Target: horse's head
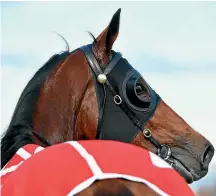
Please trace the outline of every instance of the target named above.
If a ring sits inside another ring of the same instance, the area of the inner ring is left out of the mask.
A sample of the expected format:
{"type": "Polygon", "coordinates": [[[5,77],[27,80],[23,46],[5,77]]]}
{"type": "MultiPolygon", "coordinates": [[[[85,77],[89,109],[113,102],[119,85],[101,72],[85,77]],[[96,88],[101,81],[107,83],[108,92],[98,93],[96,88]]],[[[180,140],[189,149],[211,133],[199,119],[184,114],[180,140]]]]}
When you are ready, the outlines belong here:
{"type": "Polygon", "coordinates": [[[120,15],[120,9],[114,15],[110,23],[100,35],[96,38],[92,44],[80,48],[70,53],[64,61],[60,61],[50,72],[41,86],[33,117],[33,129],[41,134],[53,144],[63,142],[69,140],[94,139],[109,139],[132,143],[147,149],[157,154],[172,165],[189,183],[198,180],[207,174],[209,165],[214,153],[214,149],[211,143],[187,124],[173,109],[169,107],[132,66],[118,53],[113,51],[112,47],[119,33],[120,15]]]}

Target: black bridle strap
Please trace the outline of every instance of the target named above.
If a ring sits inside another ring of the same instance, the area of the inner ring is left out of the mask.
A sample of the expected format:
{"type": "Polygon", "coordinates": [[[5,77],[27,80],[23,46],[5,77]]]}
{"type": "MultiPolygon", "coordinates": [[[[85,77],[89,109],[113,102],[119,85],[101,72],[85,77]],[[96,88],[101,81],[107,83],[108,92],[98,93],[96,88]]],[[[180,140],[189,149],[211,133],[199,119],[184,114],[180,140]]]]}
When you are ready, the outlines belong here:
{"type": "MultiPolygon", "coordinates": [[[[113,68],[118,62],[121,58],[122,57],[120,53],[116,53],[115,57],[113,58],[107,66],[107,67],[104,72],[101,69],[95,57],[92,52],[88,46],[83,46],[80,48],[85,54],[87,55],[85,55],[93,71],[96,76],[96,77],[100,74],[104,74],[106,75],[110,73],[110,72],[113,68]]],[[[113,96],[117,95],[117,94],[113,88],[112,87],[107,78],[106,84],[109,89],[113,95],[113,96]]]]}
{"type": "Polygon", "coordinates": [[[99,118],[98,121],[99,121],[97,129],[96,139],[99,139],[101,135],[101,131],[99,130],[102,130],[102,123],[99,123],[103,121],[103,118],[104,114],[103,116],[105,106],[106,104],[106,95],[107,97],[106,93],[106,89],[104,84],[102,84],[103,88],[104,96],[103,103],[102,107],[100,107],[99,115],[100,114],[98,118],[99,118]]]}
{"type": "Polygon", "coordinates": [[[84,46],[83,45],[80,49],[86,54],[89,54],[84,56],[87,58],[87,62],[90,64],[93,71],[96,76],[98,76],[98,75],[103,73],[95,57],[89,48],[90,47],[84,46]]]}
{"type": "Polygon", "coordinates": [[[162,147],[162,146],[152,135],[149,139],[149,140],[156,148],[161,149],[162,147]]]}

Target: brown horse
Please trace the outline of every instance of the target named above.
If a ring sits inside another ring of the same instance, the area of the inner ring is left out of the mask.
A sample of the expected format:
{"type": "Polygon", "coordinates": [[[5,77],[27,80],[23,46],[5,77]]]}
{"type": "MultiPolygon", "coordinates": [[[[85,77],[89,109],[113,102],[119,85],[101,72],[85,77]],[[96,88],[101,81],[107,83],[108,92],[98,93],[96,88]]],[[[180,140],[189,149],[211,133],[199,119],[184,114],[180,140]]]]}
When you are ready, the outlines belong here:
{"type": "MultiPolygon", "coordinates": [[[[79,48],[71,52],[67,51],[53,56],[35,75],[27,85],[22,94],[18,102],[10,124],[2,139],[1,146],[2,159],[1,160],[1,168],[5,165],[19,148],[26,144],[33,143],[39,144],[43,146],[52,145],[70,140],[79,140],[108,139],[131,143],[150,150],[155,153],[169,163],[185,178],[188,183],[198,180],[206,175],[208,171],[208,167],[214,153],[214,148],[210,142],[192,128],[174,111],[169,107],[130,64],[118,53],[111,49],[119,33],[120,15],[120,8],[114,15],[110,23],[98,37],[94,38],[94,42],[90,45],[79,48]]],[[[111,180],[100,182],[102,184],[112,184],[111,180]]],[[[119,187],[122,187],[123,181],[119,179],[119,187]]],[[[97,186],[98,181],[92,187],[97,186]]]]}

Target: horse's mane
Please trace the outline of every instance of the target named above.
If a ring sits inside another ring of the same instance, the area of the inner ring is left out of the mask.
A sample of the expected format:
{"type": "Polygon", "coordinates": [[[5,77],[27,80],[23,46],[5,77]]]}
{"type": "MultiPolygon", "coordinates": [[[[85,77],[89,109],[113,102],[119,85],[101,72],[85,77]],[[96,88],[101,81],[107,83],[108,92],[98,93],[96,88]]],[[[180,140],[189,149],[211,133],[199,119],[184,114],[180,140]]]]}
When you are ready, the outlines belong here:
{"type": "Polygon", "coordinates": [[[9,161],[19,148],[27,144],[34,143],[32,138],[33,122],[33,115],[35,111],[38,98],[40,93],[40,89],[45,80],[48,76],[50,71],[59,63],[63,61],[70,55],[70,51],[66,51],[61,53],[53,55],[35,74],[32,78],[28,83],[22,93],[19,99],[15,109],[10,123],[6,131],[3,133],[1,141],[1,169],[9,161]]]}
{"type": "MultiPolygon", "coordinates": [[[[55,33],[63,39],[66,44],[66,51],[54,55],[39,69],[28,83],[22,93],[19,99],[15,109],[10,123],[6,131],[2,134],[1,139],[1,168],[10,160],[19,148],[27,144],[35,143],[32,138],[33,124],[33,116],[36,108],[36,104],[40,93],[40,89],[46,79],[55,66],[60,63],[64,61],[68,56],[77,50],[70,52],[69,45],[65,38],[59,34],[55,33]]],[[[92,38],[94,43],[96,43],[96,39],[92,33],[88,32],[92,38]]]]}

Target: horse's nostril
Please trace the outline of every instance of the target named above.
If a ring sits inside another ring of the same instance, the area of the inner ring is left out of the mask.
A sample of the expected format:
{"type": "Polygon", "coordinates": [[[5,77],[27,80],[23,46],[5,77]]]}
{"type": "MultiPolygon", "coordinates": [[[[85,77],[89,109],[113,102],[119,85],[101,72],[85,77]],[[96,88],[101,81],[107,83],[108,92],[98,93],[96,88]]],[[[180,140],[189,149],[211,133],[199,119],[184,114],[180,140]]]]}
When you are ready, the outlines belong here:
{"type": "Polygon", "coordinates": [[[213,157],[214,153],[214,147],[211,145],[209,145],[206,149],[203,156],[203,161],[202,166],[203,164],[203,169],[207,169],[209,164],[211,161],[213,157]]]}

